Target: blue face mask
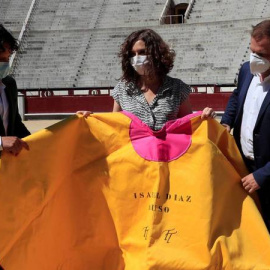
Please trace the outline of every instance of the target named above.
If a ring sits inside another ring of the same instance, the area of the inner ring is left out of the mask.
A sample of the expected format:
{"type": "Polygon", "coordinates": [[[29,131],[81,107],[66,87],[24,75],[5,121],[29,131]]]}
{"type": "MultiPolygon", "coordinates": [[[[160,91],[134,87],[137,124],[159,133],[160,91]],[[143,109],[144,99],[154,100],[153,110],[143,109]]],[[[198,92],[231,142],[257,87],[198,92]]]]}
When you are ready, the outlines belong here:
{"type": "Polygon", "coordinates": [[[7,76],[10,68],[9,63],[10,62],[0,62],[0,80],[1,80],[7,76]]]}

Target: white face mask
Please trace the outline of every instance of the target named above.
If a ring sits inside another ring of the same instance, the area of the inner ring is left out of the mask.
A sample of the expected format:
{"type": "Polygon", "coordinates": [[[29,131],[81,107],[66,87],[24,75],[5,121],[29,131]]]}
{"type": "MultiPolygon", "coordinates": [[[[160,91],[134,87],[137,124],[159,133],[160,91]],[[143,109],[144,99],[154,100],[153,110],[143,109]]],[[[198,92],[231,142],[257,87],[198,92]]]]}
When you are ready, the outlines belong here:
{"type": "Polygon", "coordinates": [[[1,80],[7,76],[10,68],[9,63],[10,62],[0,62],[0,80],[1,80]]]}
{"type": "Polygon", "coordinates": [[[251,53],[250,56],[250,68],[252,75],[261,74],[267,71],[270,67],[270,62],[266,59],[262,57],[261,57],[255,53],[251,53]]]}
{"type": "Polygon", "coordinates": [[[147,65],[149,62],[146,55],[140,55],[136,56],[135,56],[131,58],[130,57],[130,62],[136,72],[140,75],[146,75],[149,74],[147,65]]]}

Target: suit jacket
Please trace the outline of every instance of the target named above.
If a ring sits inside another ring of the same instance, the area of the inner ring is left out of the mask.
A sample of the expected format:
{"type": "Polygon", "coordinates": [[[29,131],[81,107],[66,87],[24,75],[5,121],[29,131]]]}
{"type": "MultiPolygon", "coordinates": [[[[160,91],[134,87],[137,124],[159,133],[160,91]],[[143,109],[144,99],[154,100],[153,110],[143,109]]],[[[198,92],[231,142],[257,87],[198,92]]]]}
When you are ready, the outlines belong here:
{"type": "MultiPolygon", "coordinates": [[[[256,121],[253,133],[253,140],[254,158],[256,169],[253,173],[255,179],[260,186],[269,189],[270,185],[270,86],[268,92],[264,100],[260,109],[258,117],[256,121]]],[[[243,108],[247,92],[250,84],[252,80],[253,76],[250,72],[249,62],[246,62],[242,67],[239,74],[238,81],[238,86],[233,92],[230,98],[225,112],[222,118],[221,123],[227,124],[232,128],[234,128],[233,134],[235,138],[237,144],[244,158],[240,142],[240,136],[243,112],[243,108]]]]}
{"type": "Polygon", "coordinates": [[[5,134],[5,132],[3,123],[1,117],[0,118],[0,136],[15,136],[22,138],[26,136],[30,135],[30,133],[22,122],[22,120],[19,114],[18,109],[18,103],[17,98],[18,92],[16,82],[12,77],[8,76],[2,79],[2,83],[6,86],[5,88],[5,92],[9,106],[9,111],[8,130],[6,135],[5,134]]]}

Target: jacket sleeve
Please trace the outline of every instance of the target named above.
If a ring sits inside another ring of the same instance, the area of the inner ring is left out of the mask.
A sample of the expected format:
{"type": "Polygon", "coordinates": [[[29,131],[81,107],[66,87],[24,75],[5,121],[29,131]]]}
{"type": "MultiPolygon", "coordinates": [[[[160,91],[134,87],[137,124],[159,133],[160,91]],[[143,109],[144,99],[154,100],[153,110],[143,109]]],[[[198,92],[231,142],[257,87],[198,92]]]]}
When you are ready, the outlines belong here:
{"type": "Polygon", "coordinates": [[[230,126],[232,128],[234,127],[235,119],[237,114],[239,103],[238,105],[239,101],[240,87],[245,79],[246,75],[246,70],[249,66],[249,64],[247,61],[241,68],[239,73],[238,80],[238,85],[236,89],[235,89],[230,97],[225,111],[223,117],[222,115],[221,124],[226,124],[230,126]]]}
{"type": "Polygon", "coordinates": [[[9,95],[9,103],[13,105],[11,106],[10,107],[10,113],[13,117],[10,117],[9,126],[10,124],[9,135],[12,136],[16,136],[20,138],[26,137],[26,136],[30,135],[30,133],[23,123],[21,117],[19,113],[18,104],[18,92],[17,85],[15,79],[9,76],[7,76],[2,80],[8,89],[9,90],[5,93],[9,95]]]}
{"type": "Polygon", "coordinates": [[[266,165],[260,168],[253,172],[253,175],[256,181],[260,187],[262,187],[267,183],[265,182],[270,181],[270,163],[269,161],[266,165]]]}
{"type": "Polygon", "coordinates": [[[229,99],[226,109],[223,115],[220,123],[223,124],[228,124],[232,129],[235,121],[237,110],[238,104],[238,100],[239,90],[237,87],[233,92],[229,99]]]}
{"type": "Polygon", "coordinates": [[[14,129],[16,130],[14,130],[17,137],[22,138],[27,136],[31,134],[28,130],[23,123],[20,114],[19,116],[18,107],[17,109],[15,119],[15,124],[14,129]]]}

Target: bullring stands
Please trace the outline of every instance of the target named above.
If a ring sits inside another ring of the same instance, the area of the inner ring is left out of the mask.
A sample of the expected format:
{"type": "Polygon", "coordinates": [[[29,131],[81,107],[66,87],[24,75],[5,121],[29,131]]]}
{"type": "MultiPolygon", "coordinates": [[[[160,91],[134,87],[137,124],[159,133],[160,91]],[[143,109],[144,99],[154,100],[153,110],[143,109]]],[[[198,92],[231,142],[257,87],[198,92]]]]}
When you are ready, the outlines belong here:
{"type": "MultiPolygon", "coordinates": [[[[177,53],[175,65],[171,75],[182,79],[189,84],[221,84],[234,82],[241,64],[249,58],[249,31],[252,26],[270,15],[268,0],[243,1],[225,0],[196,0],[191,10],[190,16],[184,24],[160,25],[160,16],[170,1],[162,0],[147,1],[133,0],[105,0],[101,1],[71,0],[36,0],[21,43],[21,49],[16,58],[13,71],[20,88],[114,86],[121,75],[121,69],[120,62],[117,56],[121,44],[126,36],[133,31],[147,27],[152,28],[160,34],[177,53]]],[[[5,16],[4,23],[7,27],[11,26],[9,18],[14,18],[13,14],[18,14],[23,2],[30,7],[30,1],[14,0],[10,1],[0,0],[1,8],[5,10],[5,16]]],[[[18,37],[19,27],[13,26],[13,30],[18,37]]],[[[28,10],[24,10],[21,15],[26,14],[28,10]]]]}
{"type": "Polygon", "coordinates": [[[245,0],[241,1],[223,0],[207,0],[209,1],[196,0],[189,18],[189,23],[196,22],[203,22],[228,21],[241,20],[253,18],[263,18],[268,11],[269,13],[269,4],[267,0],[257,0],[249,1],[245,0]]]}
{"type": "Polygon", "coordinates": [[[32,0],[25,0],[21,1],[17,0],[1,0],[0,3],[0,22],[5,24],[6,27],[13,32],[18,35],[19,31],[20,32],[30,7],[32,0]]]}

